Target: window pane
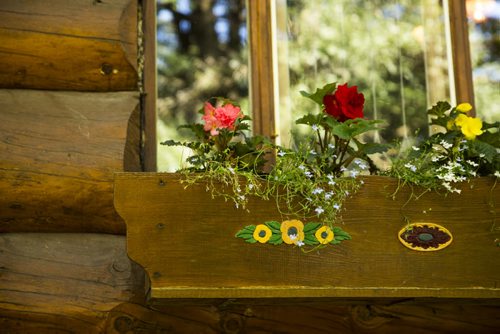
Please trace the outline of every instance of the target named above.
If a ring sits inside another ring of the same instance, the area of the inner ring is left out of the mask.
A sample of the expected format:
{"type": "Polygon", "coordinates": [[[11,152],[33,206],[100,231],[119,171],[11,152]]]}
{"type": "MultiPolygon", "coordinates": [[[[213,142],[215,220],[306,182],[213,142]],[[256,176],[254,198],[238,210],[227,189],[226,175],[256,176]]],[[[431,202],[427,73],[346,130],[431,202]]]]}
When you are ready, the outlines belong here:
{"type": "Polygon", "coordinates": [[[490,0],[467,0],[466,4],[469,27],[469,36],[473,74],[474,91],[477,114],[483,119],[490,122],[500,120],[500,76],[500,1],[490,0]]]}
{"type": "MultiPolygon", "coordinates": [[[[280,129],[281,144],[286,145],[292,141],[288,134],[294,120],[315,106],[299,94],[300,90],[311,91],[327,82],[348,83],[356,86],[365,96],[365,117],[383,119],[389,123],[387,129],[378,134],[373,134],[375,140],[387,141],[413,135],[416,129],[421,128],[421,135],[428,135],[426,111],[429,106],[442,99],[449,99],[448,59],[443,4],[441,0],[395,0],[389,1],[385,0],[276,0],[276,35],[278,42],[280,129]]],[[[296,131],[302,131],[298,126],[296,131]]]]}
{"type": "MultiPolygon", "coordinates": [[[[169,139],[182,140],[189,140],[185,133],[176,129],[180,125],[197,121],[200,117],[197,112],[209,97],[223,96],[238,102],[244,111],[248,113],[248,60],[245,0],[157,0],[157,43],[158,93],[157,110],[158,114],[157,135],[159,142],[169,139]]],[[[179,168],[184,153],[179,149],[158,145],[158,171],[173,171],[179,168]]]]}

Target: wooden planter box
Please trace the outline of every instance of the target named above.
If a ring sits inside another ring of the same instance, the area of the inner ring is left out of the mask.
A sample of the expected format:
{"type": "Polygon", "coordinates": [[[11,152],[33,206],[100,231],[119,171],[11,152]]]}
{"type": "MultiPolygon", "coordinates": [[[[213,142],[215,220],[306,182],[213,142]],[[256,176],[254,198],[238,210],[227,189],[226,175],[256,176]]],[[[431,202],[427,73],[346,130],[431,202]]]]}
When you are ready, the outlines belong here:
{"type": "Polygon", "coordinates": [[[343,212],[343,229],[352,235],[352,239],[311,253],[303,253],[296,247],[288,245],[248,244],[234,234],[246,225],[263,223],[270,220],[283,220],[273,201],[251,200],[247,212],[220,198],[213,199],[202,184],[185,188],[179,181],[179,175],[164,173],[118,173],[115,177],[114,201],[116,209],[126,222],[128,253],[131,258],[144,267],[151,279],[151,298],[234,298],[293,297],[390,297],[500,298],[500,234],[497,214],[500,195],[500,185],[494,186],[494,178],[481,178],[462,186],[462,194],[444,195],[429,193],[403,207],[410,193],[408,187],[399,191],[395,200],[389,198],[397,186],[397,180],[383,177],[370,176],[365,178],[365,185],[347,203],[343,212]],[[403,214],[413,222],[427,222],[441,224],[453,234],[453,243],[443,250],[431,252],[417,252],[404,247],[398,240],[397,234],[404,225],[403,214]]]}

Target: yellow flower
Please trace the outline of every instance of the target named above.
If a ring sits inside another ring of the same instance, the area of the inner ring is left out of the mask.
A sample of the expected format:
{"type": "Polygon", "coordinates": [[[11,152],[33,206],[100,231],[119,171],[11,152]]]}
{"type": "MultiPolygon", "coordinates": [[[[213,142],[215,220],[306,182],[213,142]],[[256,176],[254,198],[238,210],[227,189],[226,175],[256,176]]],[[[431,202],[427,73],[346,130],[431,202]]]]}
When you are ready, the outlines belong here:
{"type": "Polygon", "coordinates": [[[468,103],[460,103],[456,108],[459,112],[466,113],[471,110],[472,110],[472,105],[468,103]]]}
{"type": "Polygon", "coordinates": [[[453,130],[455,127],[455,123],[453,119],[451,121],[450,119],[447,123],[447,129],[449,130],[453,130]]]}
{"type": "Polygon", "coordinates": [[[460,128],[466,139],[471,140],[475,139],[477,135],[480,135],[484,132],[480,129],[482,128],[482,123],[481,119],[477,118],[469,117],[460,113],[455,120],[455,124],[460,128]]]}
{"type": "Polygon", "coordinates": [[[321,243],[319,244],[327,244],[333,240],[334,236],[334,234],[330,227],[326,226],[323,226],[317,230],[315,234],[316,239],[321,243]]]}
{"type": "Polygon", "coordinates": [[[256,226],[256,227],[253,234],[254,239],[261,243],[265,243],[269,240],[272,235],[272,232],[270,228],[263,224],[260,224],[256,226]]]}
{"type": "Polygon", "coordinates": [[[304,240],[304,225],[301,221],[297,220],[288,220],[282,222],[280,229],[282,233],[282,237],[283,241],[287,244],[296,244],[304,240]]]}

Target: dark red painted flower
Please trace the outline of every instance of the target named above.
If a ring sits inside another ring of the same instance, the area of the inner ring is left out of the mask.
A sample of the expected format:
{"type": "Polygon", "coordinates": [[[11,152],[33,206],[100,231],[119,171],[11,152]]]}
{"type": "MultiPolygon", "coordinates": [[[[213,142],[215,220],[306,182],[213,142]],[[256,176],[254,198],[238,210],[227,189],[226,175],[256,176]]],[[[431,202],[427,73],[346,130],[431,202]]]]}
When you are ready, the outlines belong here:
{"type": "Polygon", "coordinates": [[[349,119],[362,118],[364,117],[363,111],[365,98],[363,94],[357,92],[357,86],[348,87],[347,83],[343,85],[339,85],[334,93],[325,95],[323,101],[326,113],[330,115],[339,121],[343,122],[349,119]]]}

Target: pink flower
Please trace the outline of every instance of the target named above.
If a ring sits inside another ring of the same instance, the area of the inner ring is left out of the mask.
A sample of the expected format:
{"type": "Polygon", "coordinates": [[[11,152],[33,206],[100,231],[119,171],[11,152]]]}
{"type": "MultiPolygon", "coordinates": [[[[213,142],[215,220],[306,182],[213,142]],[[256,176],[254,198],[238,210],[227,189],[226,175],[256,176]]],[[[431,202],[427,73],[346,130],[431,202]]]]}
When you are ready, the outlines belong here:
{"type": "Polygon", "coordinates": [[[202,116],[203,121],[205,122],[204,126],[204,130],[206,131],[210,131],[210,135],[214,136],[218,135],[217,126],[218,125],[217,120],[215,116],[216,108],[212,106],[208,101],[207,103],[206,101],[204,110],[205,112],[204,116],[202,116]]]}
{"type": "Polygon", "coordinates": [[[240,108],[228,103],[223,106],[216,108],[206,101],[205,106],[205,115],[201,117],[205,121],[204,128],[205,131],[209,131],[212,136],[218,135],[220,129],[225,129],[234,130],[237,119],[244,117],[242,113],[240,108]]]}
{"type": "Polygon", "coordinates": [[[325,95],[323,99],[323,104],[324,104],[326,113],[332,116],[342,123],[348,119],[363,118],[364,96],[362,93],[358,93],[357,86],[348,87],[346,82],[346,84],[338,86],[334,94],[325,95]]]}

